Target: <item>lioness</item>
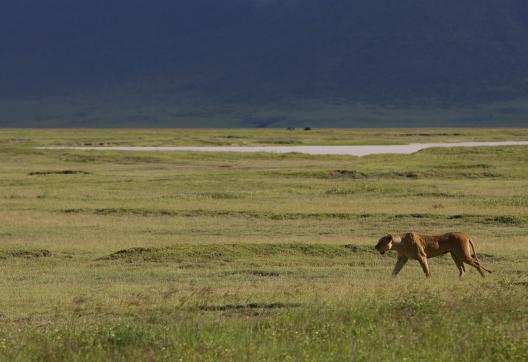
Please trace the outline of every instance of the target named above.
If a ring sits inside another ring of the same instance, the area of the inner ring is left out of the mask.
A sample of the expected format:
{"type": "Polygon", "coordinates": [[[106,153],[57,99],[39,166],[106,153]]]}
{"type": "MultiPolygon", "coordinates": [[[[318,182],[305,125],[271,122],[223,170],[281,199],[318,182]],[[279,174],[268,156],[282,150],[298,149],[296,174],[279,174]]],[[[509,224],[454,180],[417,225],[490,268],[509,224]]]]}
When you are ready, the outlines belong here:
{"type": "Polygon", "coordinates": [[[430,278],[430,274],[427,259],[448,253],[450,253],[459,271],[459,277],[462,278],[465,272],[464,262],[476,268],[483,278],[485,276],[483,271],[492,272],[483,267],[477,257],[474,246],[469,236],[463,233],[457,232],[452,232],[441,235],[433,236],[422,235],[413,232],[396,235],[388,235],[381,238],[375,247],[382,255],[389,250],[394,250],[398,252],[398,259],[393,271],[392,275],[396,276],[407,262],[410,259],[418,260],[426,276],[430,278]],[[470,250],[471,245],[472,254],[470,250]]]}

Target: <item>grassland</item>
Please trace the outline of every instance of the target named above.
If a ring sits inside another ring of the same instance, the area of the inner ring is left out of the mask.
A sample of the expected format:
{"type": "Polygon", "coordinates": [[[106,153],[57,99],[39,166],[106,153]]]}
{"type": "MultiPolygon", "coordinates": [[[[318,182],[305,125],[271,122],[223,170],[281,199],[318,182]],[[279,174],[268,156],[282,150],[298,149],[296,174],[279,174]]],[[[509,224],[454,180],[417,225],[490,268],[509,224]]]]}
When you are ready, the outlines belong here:
{"type": "Polygon", "coordinates": [[[475,130],[456,129],[432,130],[228,130],[5,130],[0,131],[0,360],[236,360],[307,360],[312,361],[395,360],[526,360],[528,346],[528,147],[427,149],[412,155],[380,155],[364,157],[255,154],[232,154],[47,151],[33,150],[32,146],[53,145],[366,144],[482,140],[528,140],[527,129],[475,130]],[[432,279],[426,281],[417,263],[410,263],[394,281],[390,277],[395,255],[381,256],[373,252],[373,244],[382,234],[411,230],[433,234],[456,229],[473,235],[481,260],[495,272],[484,280],[472,269],[460,283],[457,270],[448,256],[431,260],[432,279]]]}

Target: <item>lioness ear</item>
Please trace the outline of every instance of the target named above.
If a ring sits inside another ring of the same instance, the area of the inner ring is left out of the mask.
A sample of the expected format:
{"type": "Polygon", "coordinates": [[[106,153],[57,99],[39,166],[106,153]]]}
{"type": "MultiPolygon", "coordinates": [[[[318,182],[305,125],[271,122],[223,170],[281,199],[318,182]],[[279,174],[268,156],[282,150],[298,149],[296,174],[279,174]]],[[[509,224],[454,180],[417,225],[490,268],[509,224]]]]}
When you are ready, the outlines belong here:
{"type": "Polygon", "coordinates": [[[402,238],[401,235],[391,235],[391,241],[396,242],[401,242],[402,238]]]}

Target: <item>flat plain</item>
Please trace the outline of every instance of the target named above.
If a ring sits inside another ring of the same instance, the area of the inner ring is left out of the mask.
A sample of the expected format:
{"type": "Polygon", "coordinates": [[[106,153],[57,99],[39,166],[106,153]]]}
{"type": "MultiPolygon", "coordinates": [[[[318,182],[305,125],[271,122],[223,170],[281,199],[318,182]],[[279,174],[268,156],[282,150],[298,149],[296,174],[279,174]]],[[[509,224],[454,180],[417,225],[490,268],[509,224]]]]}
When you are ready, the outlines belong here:
{"type": "Polygon", "coordinates": [[[0,360],[174,360],[247,361],[452,360],[526,360],[528,353],[528,151],[527,146],[428,149],[410,155],[318,156],[301,154],[167,153],[96,151],[35,150],[37,146],[345,145],[475,141],[528,140],[528,129],[366,129],[352,130],[144,129],[56,129],[42,130],[2,129],[0,133],[0,360]],[[484,279],[469,267],[464,280],[458,281],[458,271],[448,255],[430,260],[432,278],[426,281],[417,263],[411,261],[394,280],[390,275],[396,256],[375,254],[373,247],[381,235],[411,231],[429,234],[463,230],[474,238],[479,259],[494,272],[484,279]]]}

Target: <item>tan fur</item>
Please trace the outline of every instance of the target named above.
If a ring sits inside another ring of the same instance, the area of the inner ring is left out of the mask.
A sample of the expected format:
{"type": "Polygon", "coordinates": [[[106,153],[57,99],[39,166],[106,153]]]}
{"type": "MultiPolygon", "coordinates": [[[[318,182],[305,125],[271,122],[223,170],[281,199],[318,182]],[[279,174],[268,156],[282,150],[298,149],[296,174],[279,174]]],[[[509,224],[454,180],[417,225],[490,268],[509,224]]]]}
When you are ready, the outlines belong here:
{"type": "Polygon", "coordinates": [[[452,232],[441,235],[432,236],[416,234],[412,232],[396,235],[388,235],[381,238],[375,247],[382,255],[389,250],[394,250],[398,252],[398,259],[393,271],[393,276],[397,275],[409,259],[418,260],[426,276],[430,278],[430,273],[427,259],[448,253],[450,253],[459,271],[460,278],[463,277],[465,270],[464,263],[468,264],[474,267],[478,270],[482,277],[484,277],[484,271],[492,272],[483,267],[477,257],[473,243],[470,237],[466,234],[458,232],[452,232]]]}

